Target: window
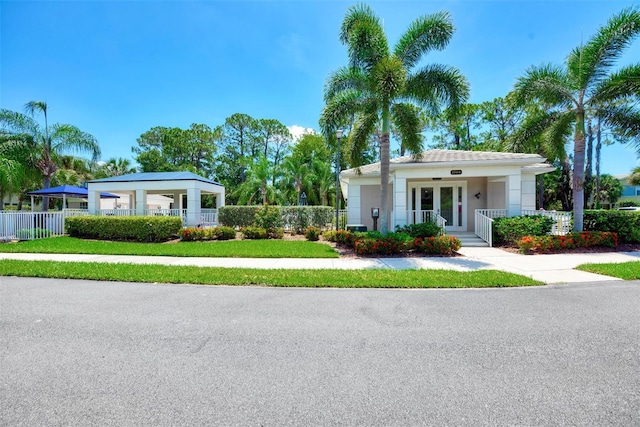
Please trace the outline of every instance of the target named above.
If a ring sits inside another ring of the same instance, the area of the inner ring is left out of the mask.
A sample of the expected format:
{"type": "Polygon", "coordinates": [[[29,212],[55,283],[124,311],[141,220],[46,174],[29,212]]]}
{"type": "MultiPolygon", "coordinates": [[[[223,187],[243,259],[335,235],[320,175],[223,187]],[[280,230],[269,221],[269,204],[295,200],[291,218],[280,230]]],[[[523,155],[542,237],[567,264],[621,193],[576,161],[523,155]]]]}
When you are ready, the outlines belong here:
{"type": "Polygon", "coordinates": [[[636,187],[635,190],[635,194],[636,196],[640,196],[640,187],[636,187]]]}

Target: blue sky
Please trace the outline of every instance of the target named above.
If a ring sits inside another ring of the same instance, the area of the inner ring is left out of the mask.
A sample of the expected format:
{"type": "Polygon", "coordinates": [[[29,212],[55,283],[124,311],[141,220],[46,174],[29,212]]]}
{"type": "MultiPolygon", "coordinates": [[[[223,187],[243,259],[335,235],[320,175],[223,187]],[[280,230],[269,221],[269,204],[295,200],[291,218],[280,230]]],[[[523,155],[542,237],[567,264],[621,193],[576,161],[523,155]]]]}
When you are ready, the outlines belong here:
{"type": "MultiPolygon", "coordinates": [[[[225,118],[238,111],[259,118],[275,118],[287,125],[317,129],[325,78],[334,70],[346,63],[346,51],[337,38],[344,12],[355,2],[331,1],[262,1],[0,1],[0,107],[20,111],[28,100],[43,100],[48,103],[50,122],[70,123],[98,137],[105,160],[111,157],[132,158],[131,148],[139,135],[155,126],[187,127],[192,123],[205,123],[212,127],[223,123],[225,118]]],[[[392,44],[417,16],[445,9],[451,13],[457,30],[447,50],[430,54],[425,60],[457,66],[471,83],[471,102],[480,102],[505,95],[528,66],[549,62],[561,63],[571,49],[590,37],[610,16],[636,1],[479,1],[374,1],[368,2],[383,21],[392,44]]],[[[639,164],[634,151],[621,145],[603,148],[602,172],[623,175],[639,164]]],[[[636,41],[620,62],[624,65],[638,60],[640,41],[636,41]]]]}

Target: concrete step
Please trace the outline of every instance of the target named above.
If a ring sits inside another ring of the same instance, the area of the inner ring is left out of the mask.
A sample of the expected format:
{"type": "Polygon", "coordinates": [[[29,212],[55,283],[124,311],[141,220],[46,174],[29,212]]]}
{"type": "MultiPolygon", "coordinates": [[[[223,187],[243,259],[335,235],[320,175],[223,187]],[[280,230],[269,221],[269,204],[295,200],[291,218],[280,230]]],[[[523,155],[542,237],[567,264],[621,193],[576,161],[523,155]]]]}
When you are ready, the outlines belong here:
{"type": "Polygon", "coordinates": [[[449,233],[447,234],[456,237],[461,241],[462,247],[489,247],[488,243],[481,239],[473,233],[449,233]]]}

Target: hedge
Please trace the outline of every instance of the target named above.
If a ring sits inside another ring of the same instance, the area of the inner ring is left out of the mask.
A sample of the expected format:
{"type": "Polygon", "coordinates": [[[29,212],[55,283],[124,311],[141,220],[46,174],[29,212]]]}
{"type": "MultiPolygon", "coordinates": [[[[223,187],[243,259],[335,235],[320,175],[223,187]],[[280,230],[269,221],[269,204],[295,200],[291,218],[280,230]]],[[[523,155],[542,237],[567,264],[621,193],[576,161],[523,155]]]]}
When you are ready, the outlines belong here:
{"type": "Polygon", "coordinates": [[[156,242],[166,241],[177,235],[183,225],[181,217],[160,216],[78,216],[65,218],[65,230],[72,237],[91,239],[123,241],[156,242]]]}
{"type": "MultiPolygon", "coordinates": [[[[316,227],[321,229],[325,229],[327,225],[332,223],[332,219],[335,211],[332,207],[324,206],[270,206],[270,209],[278,209],[280,217],[279,226],[301,233],[309,227],[316,227]]],[[[264,208],[261,206],[221,206],[218,211],[218,216],[220,224],[231,227],[238,228],[252,226],[256,225],[256,213],[264,208]]]]}
{"type": "Polygon", "coordinates": [[[544,236],[525,236],[517,242],[519,248],[522,253],[527,253],[531,251],[547,252],[556,250],[580,248],[587,248],[596,246],[613,247],[618,246],[619,237],[617,233],[613,232],[583,231],[585,232],[575,232],[569,233],[563,236],[554,235],[544,236]]]}
{"type": "Polygon", "coordinates": [[[529,216],[522,216],[495,218],[493,224],[493,241],[497,244],[503,244],[503,243],[515,245],[521,239],[526,236],[544,236],[550,234],[554,222],[552,218],[540,215],[533,215],[529,216]]]}
{"type": "Polygon", "coordinates": [[[597,210],[585,210],[583,217],[583,227],[585,231],[613,232],[617,233],[622,243],[640,243],[640,211],[597,210]]]}

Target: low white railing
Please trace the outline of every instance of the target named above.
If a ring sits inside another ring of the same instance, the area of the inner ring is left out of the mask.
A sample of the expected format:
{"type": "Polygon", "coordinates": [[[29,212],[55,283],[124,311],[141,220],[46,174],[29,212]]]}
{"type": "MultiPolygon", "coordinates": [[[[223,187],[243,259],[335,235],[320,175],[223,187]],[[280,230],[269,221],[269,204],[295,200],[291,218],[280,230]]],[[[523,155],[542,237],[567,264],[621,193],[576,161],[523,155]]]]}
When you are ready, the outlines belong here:
{"type": "Polygon", "coordinates": [[[186,217],[186,209],[144,209],[144,216],[171,216],[186,217]]]}
{"type": "Polygon", "coordinates": [[[436,221],[436,217],[439,216],[436,211],[432,210],[407,210],[406,224],[415,224],[436,221]]]}
{"type": "Polygon", "coordinates": [[[523,210],[521,215],[538,215],[547,217],[551,218],[554,222],[552,228],[551,233],[555,235],[565,235],[572,231],[572,213],[568,212],[549,211],[541,210],[523,210]]]}
{"type": "Polygon", "coordinates": [[[505,209],[476,209],[475,212],[478,213],[478,212],[483,215],[493,219],[494,218],[507,217],[509,212],[505,209]]]}
{"type": "Polygon", "coordinates": [[[480,238],[489,244],[490,247],[492,247],[492,232],[493,218],[486,215],[482,212],[486,212],[486,210],[475,210],[475,234],[480,238]]]}
{"type": "Polygon", "coordinates": [[[136,214],[136,210],[134,209],[100,209],[96,211],[96,215],[101,216],[135,216],[136,214]]]}
{"type": "Polygon", "coordinates": [[[201,217],[202,225],[205,226],[216,226],[218,223],[218,210],[216,209],[201,209],[201,217]]]}

